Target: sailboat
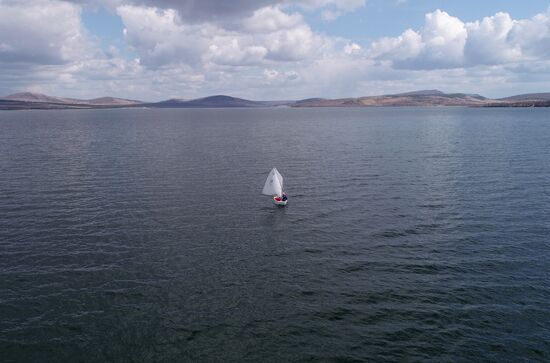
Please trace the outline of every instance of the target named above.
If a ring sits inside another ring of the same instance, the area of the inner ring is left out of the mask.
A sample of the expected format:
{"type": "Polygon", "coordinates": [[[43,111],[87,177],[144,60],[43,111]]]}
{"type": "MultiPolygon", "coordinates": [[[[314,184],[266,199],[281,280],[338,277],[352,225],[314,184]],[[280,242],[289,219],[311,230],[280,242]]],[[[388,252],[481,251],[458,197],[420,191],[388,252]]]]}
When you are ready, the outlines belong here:
{"type": "Polygon", "coordinates": [[[287,195],[283,191],[283,178],[276,168],[273,168],[270,172],[264,185],[262,192],[262,194],[272,196],[274,204],[280,206],[285,206],[288,201],[287,195]]]}

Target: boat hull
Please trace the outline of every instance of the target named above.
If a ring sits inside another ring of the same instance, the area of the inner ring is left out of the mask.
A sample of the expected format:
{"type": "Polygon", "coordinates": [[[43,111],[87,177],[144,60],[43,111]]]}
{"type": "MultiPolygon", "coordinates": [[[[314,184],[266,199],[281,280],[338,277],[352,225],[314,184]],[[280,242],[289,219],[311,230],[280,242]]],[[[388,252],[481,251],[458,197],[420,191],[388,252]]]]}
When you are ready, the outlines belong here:
{"type": "Polygon", "coordinates": [[[288,199],[286,200],[282,200],[282,198],[274,197],[273,199],[273,203],[278,206],[286,206],[288,201],[288,199]]]}

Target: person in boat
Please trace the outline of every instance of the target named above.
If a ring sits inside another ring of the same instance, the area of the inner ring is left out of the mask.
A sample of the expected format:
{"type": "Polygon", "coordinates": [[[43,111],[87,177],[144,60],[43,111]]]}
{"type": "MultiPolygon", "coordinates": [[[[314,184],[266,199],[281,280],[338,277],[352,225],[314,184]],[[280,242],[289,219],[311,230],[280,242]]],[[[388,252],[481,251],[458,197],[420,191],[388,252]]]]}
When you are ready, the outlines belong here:
{"type": "Polygon", "coordinates": [[[288,198],[285,192],[284,194],[283,192],[282,197],[282,201],[287,201],[288,198]]]}

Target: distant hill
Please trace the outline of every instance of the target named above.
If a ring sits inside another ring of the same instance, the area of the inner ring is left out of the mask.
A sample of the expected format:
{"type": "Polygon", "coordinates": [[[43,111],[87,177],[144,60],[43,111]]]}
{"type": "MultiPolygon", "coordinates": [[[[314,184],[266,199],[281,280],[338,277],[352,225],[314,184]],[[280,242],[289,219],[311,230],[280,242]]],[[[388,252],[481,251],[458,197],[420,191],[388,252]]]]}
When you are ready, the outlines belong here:
{"type": "Polygon", "coordinates": [[[195,99],[185,99],[175,98],[163,101],[150,103],[127,99],[110,97],[105,97],[90,99],[79,99],[55,97],[37,93],[25,92],[13,94],[0,99],[0,110],[41,109],[54,109],[119,108],[138,107],[161,108],[200,108],[273,107],[285,106],[290,107],[373,107],[396,106],[456,106],[479,107],[550,107],[550,93],[538,93],[518,95],[499,99],[489,99],[477,94],[453,93],[447,93],[437,90],[421,90],[410,92],[377,96],[332,99],[318,98],[311,98],[294,101],[255,101],[223,95],[218,95],[195,99]]]}
{"type": "Polygon", "coordinates": [[[307,99],[299,100],[291,104],[290,106],[295,107],[339,107],[344,106],[348,103],[353,102],[357,99],[349,98],[336,99],[314,98],[309,98],[307,99]]]}
{"type": "Polygon", "coordinates": [[[245,107],[262,107],[268,105],[264,102],[259,102],[223,95],[217,95],[208,97],[190,100],[172,99],[155,103],[148,104],[149,107],[174,108],[222,108],[245,107]]]}
{"type": "Polygon", "coordinates": [[[385,95],[388,96],[440,96],[445,95],[445,93],[441,91],[435,89],[433,90],[421,90],[409,92],[395,94],[385,95]]]}
{"type": "Polygon", "coordinates": [[[46,109],[57,108],[83,108],[106,107],[135,106],[143,103],[140,101],[109,97],[104,97],[92,99],[81,99],[65,98],[50,96],[44,94],[27,92],[20,93],[16,93],[2,98],[0,98],[0,102],[4,102],[4,106],[12,104],[25,109],[25,104],[29,104],[27,108],[42,108],[46,109]],[[6,102],[11,101],[16,103],[6,102]]]}
{"type": "Polygon", "coordinates": [[[438,90],[422,90],[411,92],[378,96],[373,96],[354,98],[330,99],[310,99],[298,101],[291,106],[298,107],[354,107],[377,106],[481,106],[486,104],[488,99],[482,96],[459,93],[449,94],[444,93],[438,90]]]}
{"type": "Polygon", "coordinates": [[[68,99],[57,97],[50,96],[38,93],[24,92],[12,94],[3,98],[5,100],[25,102],[51,103],[72,103],[68,99]]]}
{"type": "Polygon", "coordinates": [[[121,106],[128,105],[138,105],[144,103],[141,101],[110,97],[100,97],[102,98],[97,98],[88,100],[84,100],[87,104],[94,105],[117,105],[121,106]]]}
{"type": "Polygon", "coordinates": [[[528,94],[522,94],[514,96],[499,99],[499,100],[504,101],[550,101],[550,93],[532,93],[528,94]]]}

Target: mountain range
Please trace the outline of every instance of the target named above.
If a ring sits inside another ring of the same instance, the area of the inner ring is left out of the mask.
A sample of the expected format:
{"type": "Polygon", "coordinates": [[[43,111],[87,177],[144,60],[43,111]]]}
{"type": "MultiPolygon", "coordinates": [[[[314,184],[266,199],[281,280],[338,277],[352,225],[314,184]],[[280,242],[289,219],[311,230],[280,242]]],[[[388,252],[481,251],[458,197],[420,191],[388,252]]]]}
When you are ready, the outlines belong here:
{"type": "Polygon", "coordinates": [[[277,101],[255,101],[223,95],[219,95],[189,100],[175,98],[158,102],[146,102],[121,98],[105,97],[90,99],[61,98],[37,93],[26,92],[13,94],[0,99],[0,110],[35,109],[77,109],[141,107],[154,108],[216,108],[255,107],[274,107],[278,106],[295,107],[370,107],[393,106],[458,106],[481,107],[550,107],[550,93],[540,93],[524,94],[498,99],[491,99],[476,94],[454,93],[445,93],[438,90],[422,90],[411,92],[385,95],[334,99],[314,98],[299,100],[277,101]]]}
{"type": "Polygon", "coordinates": [[[128,107],[142,104],[141,101],[110,97],[104,97],[92,99],[84,99],[64,98],[46,95],[38,93],[24,92],[10,95],[0,99],[0,109],[53,109],[76,108],[95,108],[118,107],[128,107]]]}

